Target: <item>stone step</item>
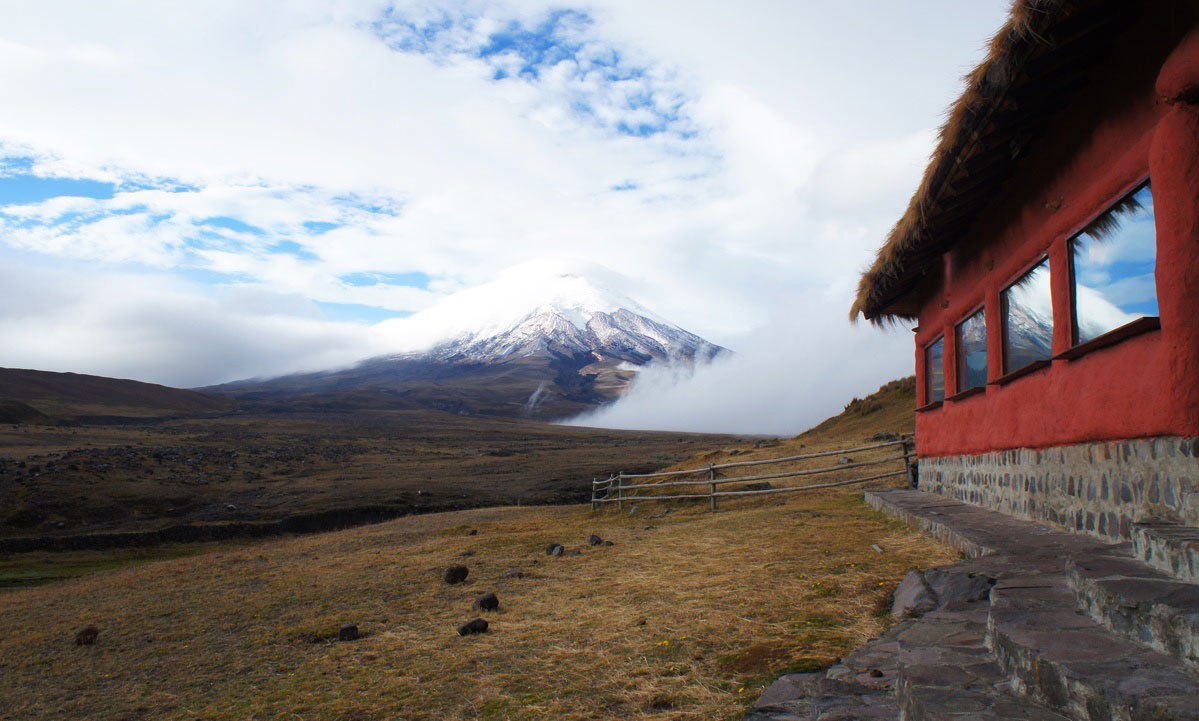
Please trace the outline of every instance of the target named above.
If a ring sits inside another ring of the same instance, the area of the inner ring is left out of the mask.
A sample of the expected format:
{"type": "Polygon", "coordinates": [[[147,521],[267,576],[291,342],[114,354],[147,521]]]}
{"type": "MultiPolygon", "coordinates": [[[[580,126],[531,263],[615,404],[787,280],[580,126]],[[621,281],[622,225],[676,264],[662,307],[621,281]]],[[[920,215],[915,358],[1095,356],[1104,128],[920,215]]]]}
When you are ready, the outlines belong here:
{"type": "Polygon", "coordinates": [[[1075,592],[1077,606],[1094,620],[1115,633],[1177,658],[1194,671],[1199,671],[1199,584],[1185,582],[1166,575],[1140,562],[1114,553],[1109,557],[1093,555],[1068,561],[1066,567],[1066,583],[1075,592]]]}
{"type": "Polygon", "coordinates": [[[1179,660],[1114,634],[1074,607],[1075,598],[1062,574],[1004,578],[992,589],[986,639],[1008,681],[1018,693],[1070,717],[1095,721],[1187,720],[1199,721],[1199,679],[1179,660]]]}
{"type": "Polygon", "coordinates": [[[986,646],[987,609],[982,607],[965,611],[936,611],[921,618],[920,622],[897,636],[899,646],[896,691],[901,721],[927,721],[1024,719],[1030,721],[1070,721],[1067,717],[1013,693],[993,654],[986,646]]]}
{"type": "Polygon", "coordinates": [[[1199,584],[1199,528],[1190,527],[1172,523],[1156,522],[1134,524],[1132,536],[1133,552],[1136,557],[1157,569],[1184,581],[1199,584]]]}

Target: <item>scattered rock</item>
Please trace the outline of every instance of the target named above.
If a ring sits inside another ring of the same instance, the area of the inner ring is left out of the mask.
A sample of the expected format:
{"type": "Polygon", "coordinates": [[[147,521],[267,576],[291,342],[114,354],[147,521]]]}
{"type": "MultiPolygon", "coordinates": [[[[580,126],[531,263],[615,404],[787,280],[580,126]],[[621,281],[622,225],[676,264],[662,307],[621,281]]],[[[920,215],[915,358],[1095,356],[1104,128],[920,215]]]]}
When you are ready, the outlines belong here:
{"type": "Polygon", "coordinates": [[[493,611],[499,609],[499,603],[497,595],[493,592],[488,592],[478,597],[473,603],[472,608],[477,611],[493,611]]]}
{"type": "Polygon", "coordinates": [[[459,565],[455,565],[447,568],[443,574],[443,580],[448,584],[454,585],[465,581],[469,573],[469,569],[465,566],[459,565]]]}
{"type": "Polygon", "coordinates": [[[884,551],[882,547],[881,547],[877,544],[872,544],[871,546],[872,550],[873,550],[878,553],[884,553],[884,551]]]}
{"type": "Polygon", "coordinates": [[[339,629],[338,636],[338,641],[350,641],[357,640],[360,636],[359,630],[357,624],[345,624],[339,629]]]}
{"type": "Polygon", "coordinates": [[[233,511],[237,511],[238,507],[234,504],[228,502],[225,506],[226,510],[233,511]]]}
{"type": "Polygon", "coordinates": [[[459,636],[466,636],[472,634],[487,632],[489,624],[485,619],[477,618],[458,627],[457,632],[459,636]]]}
{"type": "Polygon", "coordinates": [[[615,546],[614,542],[613,542],[609,540],[605,540],[602,545],[605,546],[615,546]]]}
{"type": "Polygon", "coordinates": [[[940,609],[952,604],[977,602],[988,598],[990,591],[996,580],[980,574],[947,571],[935,569],[924,573],[925,581],[937,596],[937,608],[940,609]]]}
{"type": "Polygon", "coordinates": [[[507,578],[523,578],[527,575],[524,572],[518,569],[513,568],[505,571],[503,575],[507,578]]]}
{"type": "Polygon", "coordinates": [[[574,556],[581,556],[582,554],[582,550],[580,549],[574,549],[569,552],[569,555],[574,556]]]}
{"type": "Polygon", "coordinates": [[[875,442],[887,442],[899,440],[901,438],[898,434],[887,432],[877,432],[870,439],[875,442]]]}
{"type": "Polygon", "coordinates": [[[562,556],[565,551],[564,545],[557,543],[552,543],[546,546],[545,553],[549,556],[562,556]]]}
{"type": "Polygon", "coordinates": [[[925,580],[924,576],[920,571],[912,570],[905,577],[895,592],[891,611],[892,615],[898,618],[918,617],[936,608],[937,602],[936,596],[925,580]]]}
{"type": "Polygon", "coordinates": [[[629,515],[635,515],[639,510],[639,506],[635,505],[631,507],[629,511],[629,515]]]}
{"type": "Polygon", "coordinates": [[[644,626],[647,624],[647,620],[645,618],[642,618],[638,619],[635,625],[638,626],[644,626]]]}
{"type": "Polygon", "coordinates": [[[475,551],[471,549],[467,549],[459,554],[460,557],[470,557],[475,555],[475,551]]]}
{"type": "Polygon", "coordinates": [[[80,646],[85,645],[93,645],[98,638],[99,630],[95,625],[88,625],[77,633],[75,637],[75,643],[80,646]]]}
{"type": "Polygon", "coordinates": [[[934,569],[924,573],[914,570],[909,572],[895,592],[892,607],[892,614],[897,617],[918,617],[926,613],[952,605],[976,602],[987,598],[996,580],[979,574],[934,569]]]}
{"type": "Polygon", "coordinates": [[[469,536],[474,536],[478,534],[478,533],[477,529],[470,529],[467,534],[469,536]]]}
{"type": "Polygon", "coordinates": [[[773,489],[772,483],[765,481],[761,482],[757,482],[746,484],[742,490],[756,491],[773,489]]]}
{"type": "Polygon", "coordinates": [[[853,459],[848,456],[840,456],[838,460],[838,464],[842,465],[846,465],[851,463],[853,459]]]}
{"type": "Polygon", "coordinates": [[[589,538],[589,545],[594,546],[603,545],[603,539],[596,534],[592,534],[589,538]]]}

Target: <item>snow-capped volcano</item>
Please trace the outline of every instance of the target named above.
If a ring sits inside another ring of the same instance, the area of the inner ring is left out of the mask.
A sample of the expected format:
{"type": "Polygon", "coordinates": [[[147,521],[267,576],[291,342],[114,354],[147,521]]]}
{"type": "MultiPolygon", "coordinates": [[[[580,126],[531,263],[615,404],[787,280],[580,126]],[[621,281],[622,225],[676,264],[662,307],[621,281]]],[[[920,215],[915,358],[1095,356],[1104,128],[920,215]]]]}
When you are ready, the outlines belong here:
{"type": "Polygon", "coordinates": [[[436,305],[408,317],[378,324],[382,354],[346,369],[227,384],[205,390],[272,407],[279,404],[338,410],[431,408],[459,413],[559,418],[573,416],[619,398],[641,367],[653,362],[689,367],[729,352],[661,318],[618,290],[624,279],[599,266],[538,262],[516,267],[490,282],[450,295],[436,305]]]}
{"type": "Polygon", "coordinates": [[[411,317],[382,324],[399,352],[395,355],[428,357],[450,362],[489,363],[542,354],[593,354],[596,360],[614,359],[639,366],[652,362],[684,363],[707,362],[725,350],[661,318],[614,287],[622,280],[602,266],[537,262],[516,267],[495,280],[450,296],[442,302],[411,317]]]}

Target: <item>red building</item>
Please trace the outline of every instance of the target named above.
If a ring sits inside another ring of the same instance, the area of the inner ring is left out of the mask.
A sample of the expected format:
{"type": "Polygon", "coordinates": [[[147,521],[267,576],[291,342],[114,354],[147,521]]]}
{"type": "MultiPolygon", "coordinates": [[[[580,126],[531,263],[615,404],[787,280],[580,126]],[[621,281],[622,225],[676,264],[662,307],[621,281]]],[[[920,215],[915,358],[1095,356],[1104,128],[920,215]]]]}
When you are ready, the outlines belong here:
{"type": "Polygon", "coordinates": [[[863,279],[851,316],[914,326],[918,404],[916,425],[920,487],[980,506],[1109,538],[1135,538],[1136,524],[1153,519],[1199,528],[1199,2],[1184,0],[1134,2],[1020,0],[950,114],[921,185],[863,279]]]}

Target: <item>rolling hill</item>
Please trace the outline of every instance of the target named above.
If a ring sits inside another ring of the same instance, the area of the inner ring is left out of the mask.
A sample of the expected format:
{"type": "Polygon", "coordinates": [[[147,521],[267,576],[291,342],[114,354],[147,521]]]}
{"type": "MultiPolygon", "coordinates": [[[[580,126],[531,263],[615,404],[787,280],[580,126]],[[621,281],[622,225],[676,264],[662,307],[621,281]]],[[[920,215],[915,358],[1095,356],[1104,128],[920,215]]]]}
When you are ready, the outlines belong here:
{"type": "Polygon", "coordinates": [[[205,415],[231,411],[235,405],[230,400],[192,391],[137,381],[73,373],[62,373],[36,370],[0,368],[0,399],[20,402],[47,416],[58,419],[98,417],[122,417],[145,418],[188,415],[205,415]]]}

